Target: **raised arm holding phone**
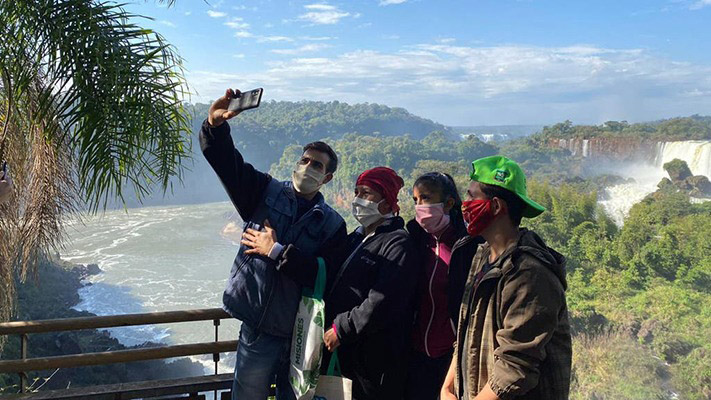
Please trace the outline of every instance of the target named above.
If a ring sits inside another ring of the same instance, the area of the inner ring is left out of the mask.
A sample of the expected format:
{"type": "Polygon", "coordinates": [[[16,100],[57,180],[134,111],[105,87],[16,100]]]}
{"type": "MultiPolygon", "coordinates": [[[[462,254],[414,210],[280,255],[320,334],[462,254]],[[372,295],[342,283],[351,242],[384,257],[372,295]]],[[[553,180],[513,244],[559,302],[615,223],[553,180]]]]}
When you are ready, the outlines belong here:
{"type": "Polygon", "coordinates": [[[302,286],[284,274],[279,274],[276,267],[286,246],[293,244],[308,254],[315,254],[325,249],[339,246],[346,238],[346,223],[324,200],[319,188],[330,181],[337,167],[338,160],[334,151],[322,141],[307,144],[292,173],[292,180],[282,182],[256,169],[244,160],[243,155],[235,148],[227,121],[235,117],[244,110],[257,107],[261,98],[262,89],[243,93],[237,90],[229,89],[211,105],[208,116],[201,129],[200,140],[202,152],[216,173],[231,200],[244,222],[243,230],[264,231],[268,225],[281,242],[273,244],[265,256],[247,252],[248,248],[242,244],[234,261],[223,296],[223,307],[229,314],[242,321],[232,394],[232,400],[266,399],[276,376],[277,400],[295,399],[288,379],[289,353],[295,317],[302,290],[302,286]]]}

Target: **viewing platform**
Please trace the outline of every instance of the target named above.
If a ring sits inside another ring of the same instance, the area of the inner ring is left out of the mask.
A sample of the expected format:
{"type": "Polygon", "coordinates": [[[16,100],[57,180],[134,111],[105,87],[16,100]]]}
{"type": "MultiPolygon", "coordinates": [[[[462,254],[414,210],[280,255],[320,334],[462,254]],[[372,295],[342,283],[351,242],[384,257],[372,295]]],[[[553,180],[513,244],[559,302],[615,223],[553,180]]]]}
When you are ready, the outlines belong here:
{"type": "Polygon", "coordinates": [[[19,335],[21,346],[21,358],[16,360],[0,360],[0,374],[20,374],[20,393],[0,396],[0,399],[24,400],[55,399],[128,399],[146,398],[177,399],[205,399],[211,391],[215,399],[230,399],[233,376],[233,372],[218,374],[219,353],[235,352],[238,345],[238,340],[219,341],[220,320],[232,318],[220,308],[191,310],[119,315],[25,321],[17,321],[0,323],[0,335],[19,335]],[[27,358],[28,344],[28,335],[33,334],[90,329],[96,329],[213,320],[214,332],[214,341],[210,342],[77,354],[47,357],[27,358]],[[200,355],[212,354],[215,365],[214,374],[178,379],[145,381],[33,392],[28,385],[27,372],[141,361],[200,355]]]}

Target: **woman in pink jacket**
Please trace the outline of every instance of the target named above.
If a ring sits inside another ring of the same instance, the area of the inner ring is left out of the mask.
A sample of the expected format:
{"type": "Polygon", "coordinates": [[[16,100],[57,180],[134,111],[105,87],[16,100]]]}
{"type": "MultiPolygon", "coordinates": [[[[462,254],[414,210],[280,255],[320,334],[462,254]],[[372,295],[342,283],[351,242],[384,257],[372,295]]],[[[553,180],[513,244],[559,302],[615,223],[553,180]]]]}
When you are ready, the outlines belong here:
{"type": "Polygon", "coordinates": [[[413,197],[416,207],[416,218],[407,224],[407,228],[415,242],[423,265],[418,288],[418,309],[413,332],[411,358],[409,365],[406,400],[436,400],[450,364],[453,352],[459,308],[468,270],[455,270],[449,265],[468,265],[464,262],[450,263],[453,258],[467,257],[472,258],[481,239],[467,236],[461,210],[462,203],[453,179],[449,175],[437,172],[430,172],[419,177],[413,187],[413,197]]]}

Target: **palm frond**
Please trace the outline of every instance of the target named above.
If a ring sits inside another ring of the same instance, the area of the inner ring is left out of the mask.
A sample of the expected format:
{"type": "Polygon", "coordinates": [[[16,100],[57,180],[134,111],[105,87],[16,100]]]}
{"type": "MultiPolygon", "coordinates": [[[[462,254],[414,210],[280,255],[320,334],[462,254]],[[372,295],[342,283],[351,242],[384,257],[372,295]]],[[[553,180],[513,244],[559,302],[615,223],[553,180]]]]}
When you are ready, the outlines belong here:
{"type": "Polygon", "coordinates": [[[125,187],[132,186],[139,198],[158,188],[166,190],[172,177],[181,177],[182,163],[189,154],[191,121],[183,105],[189,94],[180,57],[161,35],[138,25],[143,17],[130,14],[116,3],[90,0],[19,0],[0,2],[0,152],[0,159],[8,162],[15,185],[15,192],[9,202],[0,205],[0,320],[8,320],[13,310],[16,277],[23,280],[34,273],[38,259],[59,248],[64,234],[62,220],[84,208],[94,211],[105,207],[112,197],[123,199],[125,187]]]}
{"type": "MultiPolygon", "coordinates": [[[[138,196],[145,196],[156,184],[165,190],[171,177],[180,175],[180,164],[189,153],[190,120],[181,103],[188,95],[181,58],[160,34],[136,25],[142,17],[127,13],[123,8],[112,3],[77,0],[36,0],[15,2],[13,6],[0,9],[3,36],[11,39],[0,45],[4,55],[0,64],[9,74],[10,99],[16,104],[34,100],[38,106],[37,113],[30,116],[32,125],[41,126],[47,139],[69,139],[69,145],[78,157],[78,175],[80,189],[93,210],[104,207],[113,195],[122,199],[125,185],[133,185],[138,196]],[[38,80],[45,82],[45,90],[38,92],[31,90],[30,85],[38,80]],[[48,118],[56,122],[48,125],[48,118]]],[[[11,112],[20,112],[15,104],[11,112]]]]}

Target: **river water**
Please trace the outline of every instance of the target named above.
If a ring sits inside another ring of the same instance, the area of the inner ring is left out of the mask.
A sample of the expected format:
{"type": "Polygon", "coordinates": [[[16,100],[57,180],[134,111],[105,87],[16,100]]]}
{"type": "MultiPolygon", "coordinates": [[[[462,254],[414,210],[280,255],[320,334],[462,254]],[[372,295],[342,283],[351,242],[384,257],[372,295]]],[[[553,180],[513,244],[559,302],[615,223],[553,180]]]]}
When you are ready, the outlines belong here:
{"type": "MultiPolygon", "coordinates": [[[[104,272],[88,278],[87,284],[79,292],[81,302],[74,308],[104,315],[220,307],[222,294],[237,248],[235,240],[239,233],[231,204],[227,202],[197,205],[137,208],[126,211],[109,211],[102,215],[69,222],[67,246],[61,254],[63,259],[81,264],[96,263],[104,272]],[[226,225],[232,229],[231,233],[224,229],[226,225]]],[[[186,323],[109,329],[110,333],[126,345],[134,345],[149,341],[176,344],[214,341],[214,329],[211,321],[186,323]]],[[[236,320],[227,320],[220,327],[220,339],[235,340],[239,332],[236,320]]],[[[212,372],[214,367],[211,356],[195,357],[212,372]]],[[[221,369],[230,368],[226,362],[221,369]]]]}

